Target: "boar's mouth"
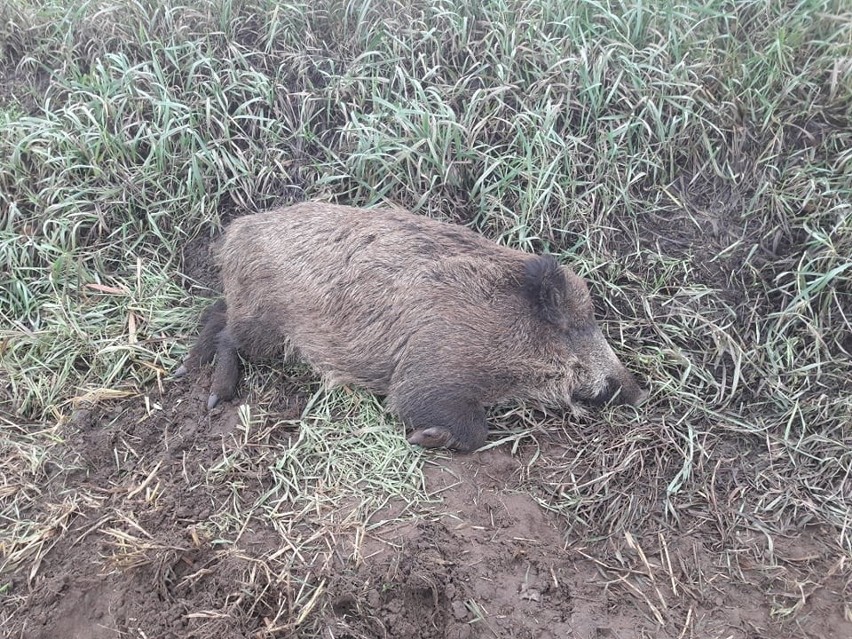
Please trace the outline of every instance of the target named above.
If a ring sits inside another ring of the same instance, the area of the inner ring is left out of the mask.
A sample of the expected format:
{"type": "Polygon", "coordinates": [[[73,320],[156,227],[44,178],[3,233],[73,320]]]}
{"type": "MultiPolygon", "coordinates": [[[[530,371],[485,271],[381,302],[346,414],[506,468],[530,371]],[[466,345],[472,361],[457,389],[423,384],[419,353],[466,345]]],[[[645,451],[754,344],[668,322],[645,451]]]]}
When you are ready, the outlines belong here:
{"type": "Polygon", "coordinates": [[[631,379],[626,385],[613,377],[607,377],[602,388],[596,394],[589,394],[579,393],[574,395],[575,400],[595,408],[601,408],[607,405],[628,405],[639,406],[649,394],[644,391],[631,379]]]}

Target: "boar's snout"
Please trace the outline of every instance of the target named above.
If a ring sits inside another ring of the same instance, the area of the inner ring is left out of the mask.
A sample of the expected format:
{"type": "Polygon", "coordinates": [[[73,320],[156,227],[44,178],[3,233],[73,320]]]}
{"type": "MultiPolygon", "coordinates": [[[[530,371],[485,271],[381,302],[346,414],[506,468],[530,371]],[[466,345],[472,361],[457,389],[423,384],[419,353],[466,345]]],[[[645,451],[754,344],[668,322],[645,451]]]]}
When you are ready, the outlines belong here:
{"type": "Polygon", "coordinates": [[[632,375],[625,370],[620,376],[611,375],[606,377],[601,388],[596,394],[585,397],[579,395],[578,399],[595,407],[601,407],[608,404],[617,405],[628,405],[637,406],[643,403],[648,397],[648,392],[640,388],[632,375]]]}
{"type": "Polygon", "coordinates": [[[582,334],[582,339],[575,340],[573,345],[581,363],[577,386],[572,394],[574,399],[595,407],[601,407],[607,404],[638,406],[646,400],[649,393],[640,387],[635,378],[620,361],[599,330],[595,328],[582,334]]]}

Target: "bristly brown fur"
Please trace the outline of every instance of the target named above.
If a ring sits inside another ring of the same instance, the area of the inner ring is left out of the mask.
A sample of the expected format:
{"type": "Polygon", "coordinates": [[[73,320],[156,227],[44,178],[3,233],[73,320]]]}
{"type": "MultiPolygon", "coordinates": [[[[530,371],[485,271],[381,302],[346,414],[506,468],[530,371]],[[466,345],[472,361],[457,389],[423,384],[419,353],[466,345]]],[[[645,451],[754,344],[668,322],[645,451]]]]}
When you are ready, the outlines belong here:
{"type": "Polygon", "coordinates": [[[484,407],[511,399],[537,399],[568,407],[575,398],[601,404],[617,394],[623,402],[637,403],[644,396],[630,373],[620,363],[595,324],[585,283],[551,256],[532,255],[495,244],[468,229],[394,209],[367,210],[319,203],[305,203],[236,219],[227,232],[219,256],[226,303],[215,304],[188,361],[193,367],[210,360],[215,351],[216,364],[209,406],[234,395],[239,375],[238,352],[251,359],[287,356],[292,350],[332,381],[356,385],[388,397],[388,405],[414,430],[409,441],[427,446],[445,446],[468,452],[484,444],[487,432],[484,407]]]}

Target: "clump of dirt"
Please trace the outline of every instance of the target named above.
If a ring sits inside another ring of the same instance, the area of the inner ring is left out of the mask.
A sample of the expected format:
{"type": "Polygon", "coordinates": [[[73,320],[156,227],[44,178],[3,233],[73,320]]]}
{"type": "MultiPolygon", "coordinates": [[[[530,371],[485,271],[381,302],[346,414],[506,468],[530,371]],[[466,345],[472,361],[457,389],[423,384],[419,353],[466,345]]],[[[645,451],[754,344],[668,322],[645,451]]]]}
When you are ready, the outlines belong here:
{"type": "MultiPolygon", "coordinates": [[[[121,636],[154,636],[168,639],[199,636],[203,630],[210,630],[217,616],[228,613],[227,600],[236,595],[246,566],[207,549],[191,550],[186,539],[181,545],[152,552],[142,567],[108,569],[91,546],[82,545],[77,550],[59,549],[53,561],[65,566],[63,570],[48,570],[12,623],[18,636],[36,639],[110,639],[121,636]],[[209,620],[197,616],[202,610],[210,610],[209,620]]],[[[221,637],[243,637],[242,631],[216,623],[221,637]]]]}
{"type": "Polygon", "coordinates": [[[468,622],[469,611],[464,604],[468,598],[467,586],[454,558],[454,540],[445,527],[432,521],[418,525],[412,535],[404,541],[399,554],[374,563],[367,563],[361,571],[344,573],[335,577],[329,589],[331,600],[331,612],[328,624],[336,636],[390,637],[417,636],[427,638],[472,636],[468,622]]]}

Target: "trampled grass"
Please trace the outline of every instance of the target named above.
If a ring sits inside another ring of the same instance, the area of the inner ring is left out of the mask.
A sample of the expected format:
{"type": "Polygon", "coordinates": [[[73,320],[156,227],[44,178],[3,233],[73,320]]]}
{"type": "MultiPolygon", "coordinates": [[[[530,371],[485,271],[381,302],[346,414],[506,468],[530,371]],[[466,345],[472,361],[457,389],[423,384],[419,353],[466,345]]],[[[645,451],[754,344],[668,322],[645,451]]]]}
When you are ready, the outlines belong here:
{"type": "MultiPolygon", "coordinates": [[[[64,463],[56,432],[81,401],[121,395],[156,396],[189,345],[210,289],[184,262],[185,247],[213,236],[235,215],[307,198],[366,205],[390,202],[471,226],[506,245],[556,253],[589,279],[606,332],[621,355],[652,387],[652,401],[638,413],[606,413],[563,426],[572,448],[529,459],[529,489],[577,533],[595,537],[634,527],[658,515],[675,524],[688,513],[705,519],[723,536],[745,521],[772,535],[789,528],[827,525],[848,559],[852,554],[852,16],[842,0],[663,2],[560,0],[301,2],[254,0],[65,2],[45,0],[10,0],[0,10],[0,395],[4,451],[2,507],[4,559],[15,564],[41,555],[20,540],[59,530],[75,504],[37,506],[46,465],[64,463]],[[713,495],[738,484],[724,511],[713,495]]],[[[424,500],[423,487],[400,467],[401,438],[371,402],[339,414],[371,432],[367,450],[335,426],[336,396],[322,396],[293,432],[304,458],[281,451],[243,460],[277,487],[263,503],[240,504],[214,518],[217,534],[245,520],[244,507],[278,521],[273,499],[308,499],[326,481],[330,500],[366,499],[357,479],[385,482],[382,493],[424,500]]],[[[535,442],[543,428],[531,412],[496,413],[514,445],[535,442]]],[[[240,458],[223,455],[221,466],[208,469],[211,483],[232,481],[240,458]]]]}

